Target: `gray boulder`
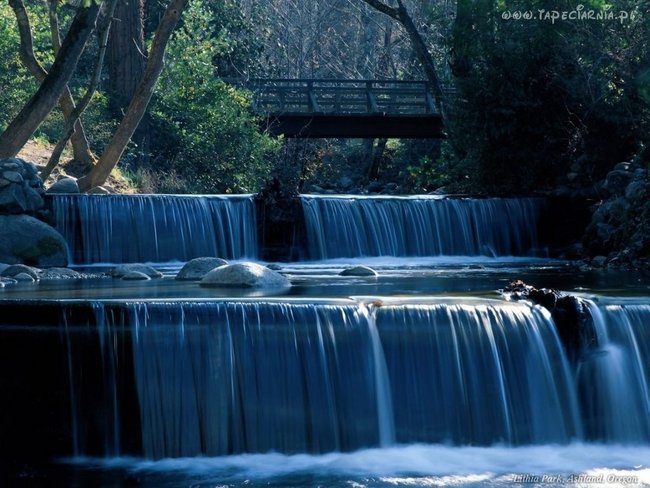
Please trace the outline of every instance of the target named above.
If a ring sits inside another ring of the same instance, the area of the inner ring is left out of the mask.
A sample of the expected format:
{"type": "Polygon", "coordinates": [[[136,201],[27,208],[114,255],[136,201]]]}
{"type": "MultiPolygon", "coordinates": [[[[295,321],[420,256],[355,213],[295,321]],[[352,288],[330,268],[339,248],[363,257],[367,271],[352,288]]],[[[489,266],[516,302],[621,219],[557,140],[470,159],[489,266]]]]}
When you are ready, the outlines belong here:
{"type": "Polygon", "coordinates": [[[17,264],[6,267],[0,274],[0,276],[7,278],[16,278],[17,275],[21,274],[25,274],[36,280],[38,279],[38,273],[41,271],[37,268],[36,268],[22,264],[17,264]]]}
{"type": "Polygon", "coordinates": [[[162,278],[163,274],[157,270],[150,266],[137,263],[132,264],[126,264],[118,266],[114,268],[110,271],[111,276],[115,278],[122,278],[126,275],[130,273],[135,272],[141,273],[151,278],[162,278]]]}
{"type": "Polygon", "coordinates": [[[32,163],[29,163],[17,158],[7,158],[5,159],[0,159],[0,214],[34,214],[44,207],[42,182],[38,176],[36,168],[32,163]]]}
{"type": "Polygon", "coordinates": [[[176,280],[200,280],[210,271],[218,267],[229,264],[226,260],[214,257],[199,257],[201,258],[196,258],[189,261],[184,265],[176,276],[176,280]]]}
{"type": "Polygon", "coordinates": [[[138,271],[130,271],[122,276],[121,278],[122,280],[133,281],[144,281],[151,280],[151,278],[146,274],[142,272],[138,271]]]}
{"type": "Polygon", "coordinates": [[[68,263],[68,252],[67,245],[64,239],[54,228],[35,218],[27,215],[10,215],[4,216],[0,215],[0,256],[0,262],[11,264],[24,263],[40,267],[47,267],[56,266],[65,267],[68,263]]]}
{"type": "Polygon", "coordinates": [[[36,281],[38,281],[32,277],[32,276],[26,273],[20,273],[12,277],[18,282],[30,282],[32,283],[36,281]]]}
{"type": "Polygon", "coordinates": [[[348,268],[339,273],[340,276],[353,276],[366,277],[368,276],[377,277],[378,273],[370,267],[361,265],[348,268]]]}
{"type": "Polygon", "coordinates": [[[47,191],[48,194],[76,194],[80,193],[79,187],[76,179],[71,177],[60,177],[47,191]]]}
{"type": "Polygon", "coordinates": [[[255,288],[279,288],[291,286],[290,281],[282,275],[261,265],[253,263],[236,263],[222,266],[212,270],[201,280],[200,285],[206,287],[232,287],[255,288]]]}

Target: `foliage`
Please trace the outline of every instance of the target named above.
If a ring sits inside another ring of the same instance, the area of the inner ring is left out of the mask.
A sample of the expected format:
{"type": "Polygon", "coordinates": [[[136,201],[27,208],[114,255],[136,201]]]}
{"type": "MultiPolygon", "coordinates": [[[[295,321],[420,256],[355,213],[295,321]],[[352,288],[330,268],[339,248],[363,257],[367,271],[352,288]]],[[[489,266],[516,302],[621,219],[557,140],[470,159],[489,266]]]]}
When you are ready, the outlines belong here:
{"type": "Polygon", "coordinates": [[[193,2],[185,13],[183,28],[176,32],[168,48],[168,63],[158,84],[157,95],[152,111],[152,125],[157,136],[152,143],[158,156],[154,162],[156,169],[183,182],[178,191],[209,192],[249,192],[259,189],[269,171],[268,153],[274,150],[274,142],[259,133],[256,122],[248,113],[248,99],[245,94],[231,87],[217,77],[214,60],[232,55],[227,28],[221,26],[214,37],[215,18],[213,12],[200,2],[193,2]]]}
{"type": "Polygon", "coordinates": [[[14,15],[12,10],[7,3],[3,2],[0,6],[0,88],[0,108],[0,131],[4,129],[11,120],[19,111],[38,86],[36,82],[23,66],[19,58],[18,49],[20,42],[14,15]]]}
{"type": "MultiPolygon", "coordinates": [[[[501,15],[507,11],[538,11],[546,6],[544,1],[502,1],[496,10],[490,2],[470,2],[460,0],[451,46],[454,55],[452,63],[459,91],[448,128],[450,136],[446,149],[451,155],[452,175],[458,186],[472,191],[514,193],[548,188],[563,181],[571,171],[582,184],[600,178],[616,163],[633,157],[647,133],[648,109],[639,98],[635,80],[648,62],[647,39],[647,11],[644,18],[638,10],[638,2],[616,2],[616,10],[638,11],[636,18],[628,22],[584,20],[557,22],[504,20],[501,15]]],[[[600,9],[598,2],[583,2],[586,8],[600,9]]],[[[559,2],[567,10],[574,8],[572,2],[559,2]]]]}

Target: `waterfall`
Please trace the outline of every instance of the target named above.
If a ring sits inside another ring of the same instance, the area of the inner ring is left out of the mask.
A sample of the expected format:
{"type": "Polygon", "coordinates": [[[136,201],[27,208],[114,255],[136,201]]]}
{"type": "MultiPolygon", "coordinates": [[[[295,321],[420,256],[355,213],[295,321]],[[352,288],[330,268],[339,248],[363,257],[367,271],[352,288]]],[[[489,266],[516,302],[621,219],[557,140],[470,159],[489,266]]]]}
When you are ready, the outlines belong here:
{"type": "Polygon", "coordinates": [[[594,440],[612,442],[648,442],[650,438],[650,360],[650,304],[637,303],[599,304],[591,300],[587,301],[594,323],[594,327],[598,344],[585,354],[578,368],[578,379],[587,437],[594,440]]]}
{"type": "Polygon", "coordinates": [[[72,262],[79,264],[98,263],[155,262],[183,261],[202,256],[215,256],[228,259],[257,256],[257,240],[253,196],[190,196],[168,195],[52,195],[55,226],[69,244],[72,262]]]}
{"type": "Polygon", "coordinates": [[[355,305],[325,305],[262,303],[187,303],[179,305],[161,304],[138,305],[131,310],[134,327],[135,378],[140,401],[144,455],[152,458],[226,454],[234,452],[313,452],[346,451],[377,445],[383,440],[378,390],[388,391],[388,385],[379,385],[386,377],[377,377],[376,364],[384,360],[374,356],[381,353],[373,344],[372,326],[363,308],[355,305]]]}
{"type": "Polygon", "coordinates": [[[548,314],[524,305],[487,301],[464,304],[443,302],[430,305],[406,304],[375,308],[343,301],[338,303],[266,302],[146,303],[128,305],[127,317],[132,329],[134,374],[140,410],[143,452],[149,458],[225,455],[230,453],[279,451],[288,453],[345,451],[408,442],[444,442],[460,445],[470,444],[566,442],[581,435],[575,391],[564,354],[548,314]]]}
{"type": "Polygon", "coordinates": [[[564,443],[581,436],[581,432],[576,395],[568,365],[552,321],[547,313],[539,309],[487,302],[476,304],[448,303],[382,307],[377,310],[377,322],[384,346],[395,405],[396,435],[398,442],[427,442],[481,445],[497,443],[518,444],[564,443]]]}
{"type": "Polygon", "coordinates": [[[526,198],[455,199],[432,197],[366,197],[350,196],[338,197],[302,196],[306,224],[310,257],[314,259],[326,259],[342,257],[387,256],[481,255],[488,256],[529,255],[539,247],[536,227],[542,207],[542,199],[526,198]]]}

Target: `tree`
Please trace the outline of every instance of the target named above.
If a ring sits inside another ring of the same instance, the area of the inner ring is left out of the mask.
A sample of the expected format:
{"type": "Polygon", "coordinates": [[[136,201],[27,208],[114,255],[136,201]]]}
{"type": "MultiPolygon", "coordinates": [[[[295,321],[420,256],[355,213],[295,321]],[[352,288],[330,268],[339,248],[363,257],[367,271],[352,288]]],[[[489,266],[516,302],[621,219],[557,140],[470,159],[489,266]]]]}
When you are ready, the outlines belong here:
{"type": "Polygon", "coordinates": [[[424,41],[407,9],[402,0],[396,0],[398,7],[392,7],[384,3],[380,0],[362,0],[362,1],[399,22],[407,33],[414,51],[424,70],[426,77],[431,85],[438,109],[439,109],[444,118],[443,92],[433,59],[424,41]]]}
{"type": "Polygon", "coordinates": [[[88,174],[78,180],[79,186],[82,191],[86,191],[105,182],[113,168],[117,165],[127,145],[145,113],[154,91],[155,86],[164,66],[164,56],[166,47],[171,35],[189,0],[171,0],[156,30],[143,76],[124,116],[114,135],[97,163],[88,174]]]}
{"type": "Polygon", "coordinates": [[[93,75],[88,85],[86,92],[78,105],[72,111],[65,121],[63,132],[53,151],[47,164],[40,175],[43,180],[47,179],[53,170],[58,164],[62,153],[68,141],[75,131],[75,127],[81,115],[85,110],[90,102],[99,84],[110,31],[110,27],[112,22],[114,13],[118,0],[110,0],[105,11],[97,37],[99,47],[93,75]]]}
{"type": "Polygon", "coordinates": [[[145,68],[144,24],[144,0],[119,0],[114,15],[115,19],[112,23],[108,46],[107,67],[108,81],[107,91],[109,96],[109,107],[115,113],[120,113],[127,108],[131,99],[134,95],[145,68]]]}
{"type": "MultiPolygon", "coordinates": [[[[34,53],[31,27],[28,15],[22,0],[9,0],[9,4],[14,12],[17,21],[20,40],[20,47],[19,52],[21,61],[40,84],[47,77],[47,72],[38,61],[34,53]]],[[[74,158],[79,161],[89,164],[93,159],[82,123],[79,119],[75,124],[72,139],[74,158]]],[[[57,1],[50,0],[49,15],[53,48],[55,57],[60,47],[61,43],[58,26],[58,19],[56,13],[57,1]]],[[[69,119],[76,106],[67,84],[59,102],[65,118],[69,119]]]]}
{"type": "Polygon", "coordinates": [[[79,6],[76,14],[52,66],[39,88],[0,136],[0,157],[14,157],[25,144],[58,102],[75,70],[77,63],[94,28],[101,9],[100,4],[92,2],[87,6],[79,6]]]}

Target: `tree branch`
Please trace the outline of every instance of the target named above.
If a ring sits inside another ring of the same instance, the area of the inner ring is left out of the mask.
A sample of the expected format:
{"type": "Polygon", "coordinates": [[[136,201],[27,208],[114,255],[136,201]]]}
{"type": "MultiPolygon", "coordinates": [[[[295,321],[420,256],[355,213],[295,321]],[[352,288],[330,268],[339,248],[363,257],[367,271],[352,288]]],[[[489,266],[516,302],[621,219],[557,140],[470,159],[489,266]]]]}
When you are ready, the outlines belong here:
{"type": "MultiPolygon", "coordinates": [[[[361,0],[363,1],[377,10],[401,22],[400,16],[398,8],[391,7],[385,4],[379,0],[361,0]]],[[[401,1],[397,3],[403,8],[401,1]]]]}
{"type": "Polygon", "coordinates": [[[68,141],[75,131],[74,127],[78,120],[89,104],[99,84],[107,46],[111,23],[118,0],[111,0],[105,15],[104,20],[98,34],[98,40],[99,48],[93,74],[86,91],[83,97],[66,121],[62,135],[57,143],[47,164],[40,174],[42,180],[46,180],[54,169],[58,164],[62,153],[68,141]]]}
{"type": "Polygon", "coordinates": [[[101,157],[90,173],[79,179],[78,183],[81,190],[86,191],[93,187],[103,184],[119,161],[123,152],[145,113],[154,91],[156,83],[164,66],[164,56],[167,44],[178,21],[189,0],[170,0],[170,1],[154,35],[143,76],[136,89],[135,93],[121,122],[101,157]]]}

